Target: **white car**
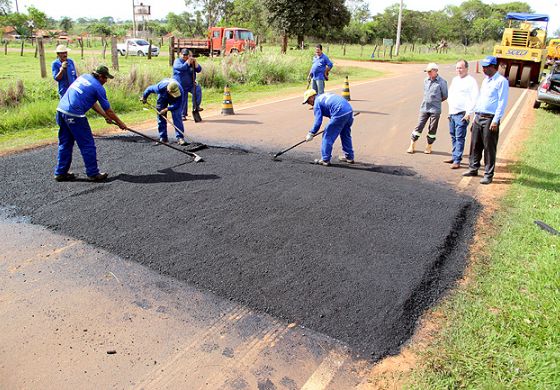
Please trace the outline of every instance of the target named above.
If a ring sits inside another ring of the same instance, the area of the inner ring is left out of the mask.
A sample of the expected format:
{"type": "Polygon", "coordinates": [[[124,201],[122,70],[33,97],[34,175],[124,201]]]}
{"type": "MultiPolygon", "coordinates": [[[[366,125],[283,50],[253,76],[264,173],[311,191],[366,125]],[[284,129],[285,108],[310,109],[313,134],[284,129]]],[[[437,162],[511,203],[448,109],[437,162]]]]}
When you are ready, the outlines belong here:
{"type": "MultiPolygon", "coordinates": [[[[123,56],[127,54],[129,55],[144,56],[148,55],[149,42],[143,39],[128,39],[123,43],[117,45],[117,49],[120,55],[123,56]]],[[[158,46],[152,45],[151,50],[151,56],[158,56],[160,50],[158,46]]]]}

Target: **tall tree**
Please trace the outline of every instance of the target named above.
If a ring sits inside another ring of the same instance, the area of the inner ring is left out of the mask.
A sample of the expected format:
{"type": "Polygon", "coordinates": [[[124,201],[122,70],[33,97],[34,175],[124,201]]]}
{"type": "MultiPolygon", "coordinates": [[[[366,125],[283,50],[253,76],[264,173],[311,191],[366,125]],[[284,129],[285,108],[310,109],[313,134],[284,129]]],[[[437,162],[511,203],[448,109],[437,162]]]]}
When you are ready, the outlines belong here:
{"type": "Polygon", "coordinates": [[[188,8],[192,6],[201,8],[203,13],[206,17],[207,27],[211,27],[217,25],[219,21],[223,18],[226,12],[230,7],[234,0],[185,0],[185,4],[188,8]]]}
{"type": "Polygon", "coordinates": [[[71,18],[67,17],[62,17],[59,23],[60,28],[66,32],[70,32],[73,26],[73,21],[71,18]]]}
{"type": "Polygon", "coordinates": [[[268,0],[266,4],[268,11],[268,20],[282,36],[282,53],[286,53],[288,36],[298,36],[298,46],[303,40],[304,34],[314,35],[319,37],[323,37],[333,30],[340,30],[350,22],[350,14],[344,3],[344,0],[268,0]]]}
{"type": "Polygon", "coordinates": [[[11,0],[0,0],[0,16],[4,16],[8,15],[11,11],[11,0]]]}

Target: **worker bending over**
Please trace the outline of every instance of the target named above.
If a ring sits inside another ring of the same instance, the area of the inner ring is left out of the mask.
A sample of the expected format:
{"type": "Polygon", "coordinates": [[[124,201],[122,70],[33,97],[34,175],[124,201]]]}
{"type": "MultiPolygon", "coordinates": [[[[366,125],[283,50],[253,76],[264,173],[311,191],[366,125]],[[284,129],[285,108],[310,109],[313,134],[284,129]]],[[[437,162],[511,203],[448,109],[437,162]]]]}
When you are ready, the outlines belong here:
{"type": "Polygon", "coordinates": [[[313,109],[315,120],[312,128],[306,136],[306,141],[311,141],[319,129],[322,123],[323,117],[328,117],[330,120],[324,131],[321,150],[321,159],[316,159],[314,163],[329,167],[330,163],[333,145],[337,137],[340,135],[344,156],[340,156],[339,160],[350,164],[354,163],[354,153],[352,145],[351,132],[351,127],[353,123],[353,110],[350,104],[342,97],[338,95],[328,93],[320,95],[312,88],[304,92],[304,99],[302,103],[311,105],[313,109]]]}

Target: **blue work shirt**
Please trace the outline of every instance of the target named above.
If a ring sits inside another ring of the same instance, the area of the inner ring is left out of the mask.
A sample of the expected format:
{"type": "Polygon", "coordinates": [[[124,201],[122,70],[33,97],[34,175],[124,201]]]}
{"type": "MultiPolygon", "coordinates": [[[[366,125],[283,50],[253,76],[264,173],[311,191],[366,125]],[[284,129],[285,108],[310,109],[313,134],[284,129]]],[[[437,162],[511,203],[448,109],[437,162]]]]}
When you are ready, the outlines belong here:
{"type": "MultiPolygon", "coordinates": [[[[189,91],[193,87],[193,70],[191,66],[182,58],[177,58],[173,65],[173,79],[179,82],[179,84],[189,91]]],[[[194,80],[196,80],[196,73],[200,73],[202,69],[198,62],[195,68],[194,80]]]]}
{"type": "Polygon", "coordinates": [[[442,102],[448,98],[448,89],[446,80],[445,80],[438,75],[433,81],[430,77],[425,79],[424,84],[424,96],[423,100],[421,104],[420,111],[423,112],[437,114],[441,114],[441,110],[442,102]]]}
{"type": "Polygon", "coordinates": [[[314,55],[310,73],[313,79],[318,80],[325,80],[325,73],[327,65],[332,70],[333,64],[327,56],[323,52],[320,56],[314,55]]]}
{"type": "Polygon", "coordinates": [[[69,87],[77,78],[77,74],[74,62],[69,58],[66,59],[68,66],[65,73],[60,80],[56,80],[56,76],[59,72],[61,67],[62,67],[62,63],[58,57],[57,59],[52,62],[52,74],[53,78],[58,84],[58,88],[59,96],[62,97],[65,93],[69,87]]]}
{"type": "Polygon", "coordinates": [[[110,104],[107,98],[105,89],[101,83],[91,74],[86,74],[77,78],[70,86],[67,91],[63,96],[58,104],[57,111],[73,116],[80,117],[85,117],[86,112],[98,101],[103,110],[110,109],[110,104]]]}
{"type": "Polygon", "coordinates": [[[309,133],[316,134],[322,123],[323,117],[327,117],[332,120],[347,115],[351,115],[353,109],[346,99],[338,95],[328,93],[316,95],[313,107],[314,116],[315,118],[313,126],[309,133]]]}
{"type": "Polygon", "coordinates": [[[491,77],[485,77],[482,83],[479,96],[475,106],[475,113],[480,113],[493,114],[494,116],[492,123],[497,123],[500,121],[504,114],[508,99],[509,89],[509,85],[508,80],[497,72],[491,77]]]}
{"type": "Polygon", "coordinates": [[[170,95],[167,91],[167,86],[173,79],[167,78],[162,80],[158,83],[147,87],[143,94],[143,99],[147,99],[149,95],[153,93],[157,94],[157,100],[156,104],[158,109],[168,108],[168,110],[173,111],[181,108],[182,104],[182,100],[184,95],[184,91],[181,85],[179,83],[179,89],[181,92],[181,96],[175,98],[170,95]]]}

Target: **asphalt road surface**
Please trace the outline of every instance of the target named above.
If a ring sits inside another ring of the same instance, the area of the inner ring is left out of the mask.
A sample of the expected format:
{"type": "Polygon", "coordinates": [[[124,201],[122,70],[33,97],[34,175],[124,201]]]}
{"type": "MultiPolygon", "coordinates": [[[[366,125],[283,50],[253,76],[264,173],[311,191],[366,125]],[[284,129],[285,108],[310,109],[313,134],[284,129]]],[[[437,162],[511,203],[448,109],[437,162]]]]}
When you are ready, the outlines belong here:
{"type": "MultiPolygon", "coordinates": [[[[111,181],[99,185],[87,182],[57,183],[51,179],[57,149],[52,146],[0,159],[0,197],[4,215],[0,230],[8,240],[2,244],[4,283],[0,288],[0,311],[8,321],[3,321],[0,373],[5,385],[33,385],[53,377],[52,387],[66,387],[85,382],[106,386],[177,387],[268,388],[341,388],[362,382],[355,357],[373,360],[396,353],[412,333],[418,317],[462,274],[477,205],[471,196],[455,190],[461,176],[440,161],[448,156],[448,134],[440,131],[434,155],[405,155],[410,131],[416,120],[423,74],[407,65],[400,74],[352,88],[353,105],[362,114],[356,118],[353,134],[359,164],[324,167],[308,164],[318,154],[319,142],[305,144],[274,162],[270,155],[302,139],[311,123],[311,112],[298,104],[299,97],[243,110],[231,117],[208,117],[200,124],[187,123],[187,133],[197,140],[229,147],[199,151],[206,161],[197,165],[181,154],[134,137],[116,137],[97,140],[101,169],[111,172],[111,181]],[[12,350],[21,349],[20,358],[13,359],[12,350]],[[18,331],[27,328],[27,337],[18,331]]],[[[76,152],[73,171],[83,172],[81,158],[76,152]]],[[[510,108],[520,94],[513,90],[510,108]]]]}

